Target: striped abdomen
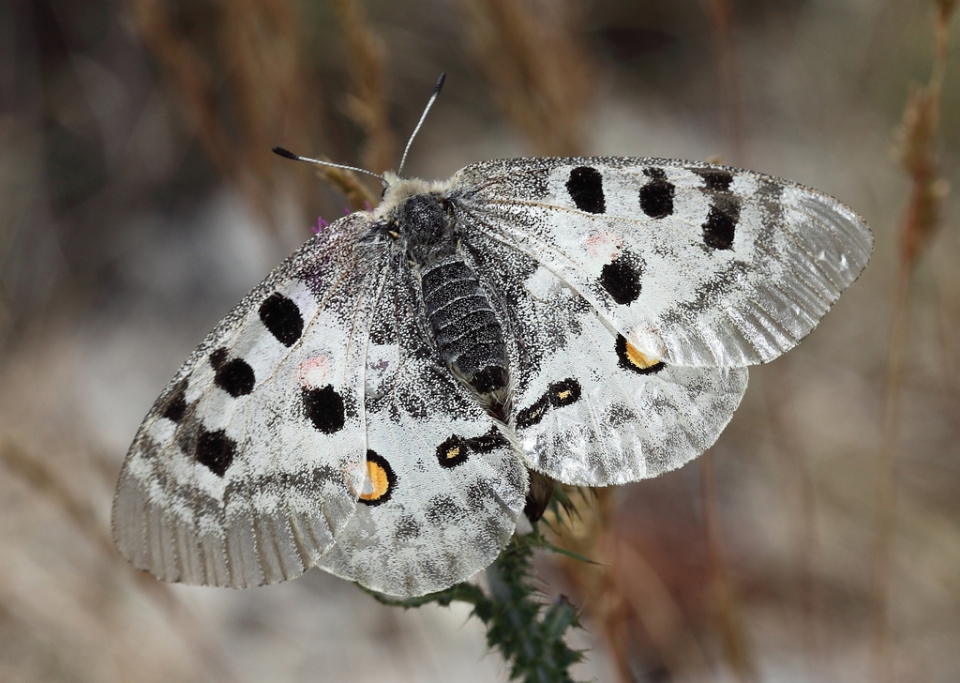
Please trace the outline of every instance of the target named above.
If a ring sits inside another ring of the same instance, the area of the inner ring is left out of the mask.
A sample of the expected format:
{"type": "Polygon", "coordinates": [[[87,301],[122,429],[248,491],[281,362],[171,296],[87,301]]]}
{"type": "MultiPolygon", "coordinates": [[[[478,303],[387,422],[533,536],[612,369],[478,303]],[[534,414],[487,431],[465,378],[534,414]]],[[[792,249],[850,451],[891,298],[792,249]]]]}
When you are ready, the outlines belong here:
{"type": "Polygon", "coordinates": [[[439,352],[455,375],[483,396],[506,388],[508,379],[507,356],[502,327],[494,310],[476,275],[459,255],[451,254],[421,268],[421,284],[425,310],[439,352]]]}

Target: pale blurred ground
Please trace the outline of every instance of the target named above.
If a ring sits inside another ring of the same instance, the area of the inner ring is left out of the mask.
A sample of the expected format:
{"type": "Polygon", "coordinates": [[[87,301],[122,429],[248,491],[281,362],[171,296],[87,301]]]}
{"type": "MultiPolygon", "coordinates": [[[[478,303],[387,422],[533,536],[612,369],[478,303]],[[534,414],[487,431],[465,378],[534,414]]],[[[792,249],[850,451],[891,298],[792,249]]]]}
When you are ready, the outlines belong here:
{"type": "MultiPolygon", "coordinates": [[[[178,366],[208,329],[308,233],[317,212],[335,218],[346,203],[318,179],[267,152],[274,143],[356,164],[363,134],[345,114],[349,56],[325,1],[292,5],[249,0],[242,6],[290,9],[304,47],[302,116],[271,99],[257,129],[237,109],[225,128],[236,157],[214,164],[165,69],[140,42],[131,7],[113,0],[14,0],[0,6],[0,471],[0,682],[225,681],[503,681],[507,671],[465,608],[401,610],[380,606],[345,582],[316,571],[288,584],[243,592],[161,585],[129,567],[111,547],[108,515],[116,473],[140,420],[178,366]]],[[[738,607],[746,656],[761,681],[869,681],[874,487],[887,333],[896,265],[896,234],[909,186],[889,152],[911,82],[927,80],[932,52],[929,3],[850,0],[744,0],[735,4],[743,144],[736,146],[718,84],[716,53],[705,3],[596,0],[583,9],[584,52],[593,63],[594,102],[585,107],[584,153],[722,159],[820,188],[858,210],[873,228],[877,245],[871,265],[813,334],[785,358],[755,370],[743,405],[713,451],[722,559],[738,607]]],[[[893,596],[893,645],[899,680],[938,683],[960,680],[960,280],[956,198],[949,198],[943,227],[916,274],[902,406],[901,476],[893,596]]],[[[626,659],[637,681],[737,681],[716,603],[705,544],[700,465],[692,463],[675,473],[618,490],[614,534],[624,546],[625,599],[634,609],[624,623],[626,659]]],[[[471,161],[537,152],[520,128],[510,126],[467,41],[470,1],[366,2],[373,27],[384,40],[390,121],[402,139],[412,127],[438,72],[448,71],[447,88],[413,149],[408,173],[443,178],[471,161]]],[[[960,59],[954,49],[947,65],[939,156],[943,177],[960,187],[960,59]]],[[[229,39],[217,3],[170,3],[182,12],[172,31],[206,55],[229,39]]],[[[585,629],[576,642],[590,650],[582,679],[618,680],[609,648],[586,603],[585,629]]],[[[256,41],[277,26],[259,25],[233,48],[237,59],[212,77],[224,99],[243,59],[259,59],[270,74],[272,54],[256,41]]],[[[567,593],[579,604],[568,566],[541,561],[545,594],[567,593]]]]}

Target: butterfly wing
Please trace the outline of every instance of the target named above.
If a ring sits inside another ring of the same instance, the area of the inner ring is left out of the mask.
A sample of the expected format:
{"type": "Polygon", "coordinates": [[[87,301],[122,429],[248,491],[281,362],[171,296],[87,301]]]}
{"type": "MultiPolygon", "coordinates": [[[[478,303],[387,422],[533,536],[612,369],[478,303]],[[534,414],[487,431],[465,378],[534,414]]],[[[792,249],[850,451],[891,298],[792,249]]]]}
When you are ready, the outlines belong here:
{"type": "Polygon", "coordinates": [[[461,225],[462,246],[500,312],[511,357],[513,411],[509,426],[496,425],[452,376],[431,343],[413,274],[404,254],[365,238],[375,219],[363,212],[343,219],[303,247],[239,305],[194,353],[149,413],[125,461],[114,505],[114,532],[119,548],[136,565],[168,580],[239,587],[281,581],[316,565],[385,593],[410,597],[446,588],[492,563],[511,534],[524,502],[528,478],[522,463],[571,484],[605,485],[651,476],[683,464],[712,444],[732,415],[747,385],[744,365],[773,359],[807,334],[864,266],[873,245],[869,231],[854,213],[823,194],[758,174],[714,166],[659,160],[566,158],[489,162],[468,167],[454,177],[449,196],[461,225]]]}
{"type": "Polygon", "coordinates": [[[564,483],[591,486],[618,484],[653,477],[682,465],[711,446],[732,417],[748,384],[746,368],[683,367],[661,363],[651,367],[637,366],[623,336],[606,325],[592,305],[563,280],[533,258],[487,235],[466,217],[464,243],[476,270],[490,291],[498,293],[501,315],[507,322],[515,396],[516,417],[513,423],[524,459],[530,467],[564,483]]]}
{"type": "Polygon", "coordinates": [[[166,580],[195,584],[241,587],[277,582],[296,576],[318,561],[355,512],[357,482],[352,479],[365,463],[366,435],[363,419],[365,345],[356,341],[368,326],[376,291],[382,286],[383,253],[359,243],[371,220],[370,214],[357,213],[336,222],[283,263],[232,311],[193,353],[147,415],[124,462],[114,503],[114,535],[120,551],[136,566],[166,580]]]}
{"type": "Polygon", "coordinates": [[[494,561],[513,533],[517,518],[524,506],[528,476],[512,442],[502,434],[466,390],[452,378],[422,326],[414,280],[403,255],[398,255],[378,304],[371,329],[366,381],[367,459],[368,477],[355,514],[320,561],[321,568],[380,592],[400,596],[417,596],[443,589],[468,578],[494,561]]]}
{"type": "Polygon", "coordinates": [[[455,176],[455,200],[492,236],[532,256],[593,306],[607,325],[625,335],[635,350],[652,360],[674,365],[733,367],[769,361],[789,349],[806,335],[863,269],[872,250],[872,235],[857,214],[828,196],[790,182],[743,170],[670,160],[610,158],[551,158],[492,161],[469,166],[455,176]]]}

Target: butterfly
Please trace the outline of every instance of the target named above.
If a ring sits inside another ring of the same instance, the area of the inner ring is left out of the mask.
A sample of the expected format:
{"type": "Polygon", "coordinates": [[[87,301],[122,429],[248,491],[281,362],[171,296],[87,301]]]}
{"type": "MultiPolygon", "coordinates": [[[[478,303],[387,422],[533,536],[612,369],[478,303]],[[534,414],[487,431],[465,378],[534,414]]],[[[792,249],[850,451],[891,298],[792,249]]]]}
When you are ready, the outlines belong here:
{"type": "Polygon", "coordinates": [[[827,195],[782,179],[718,165],[667,159],[599,157],[496,160],[468,165],[447,181],[430,182],[387,174],[381,205],[340,218],[304,244],[234,308],[190,356],[148,412],[121,470],[113,511],[115,541],[124,557],[162,579],[192,584],[243,587],[280,582],[316,566],[384,594],[412,597],[444,589],[488,567],[511,537],[527,502],[531,472],[571,485],[606,486],[652,477],[683,465],[713,444],[736,410],[747,385],[747,366],[772,360],[801,341],[862,271],[872,251],[872,235],[859,215],[827,195]]]}

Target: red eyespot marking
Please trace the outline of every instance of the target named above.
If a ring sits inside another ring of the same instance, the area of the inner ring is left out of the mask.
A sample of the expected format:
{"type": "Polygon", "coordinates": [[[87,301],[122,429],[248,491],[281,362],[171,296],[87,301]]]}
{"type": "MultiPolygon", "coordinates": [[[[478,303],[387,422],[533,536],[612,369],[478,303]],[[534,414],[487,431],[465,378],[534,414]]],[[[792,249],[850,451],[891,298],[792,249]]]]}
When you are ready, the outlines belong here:
{"type": "Polygon", "coordinates": [[[619,256],[622,245],[622,239],[616,235],[607,231],[601,230],[594,230],[589,233],[585,241],[585,247],[588,253],[606,263],[615,259],[619,256]]]}
{"type": "Polygon", "coordinates": [[[298,371],[298,380],[301,387],[305,389],[312,389],[319,388],[329,383],[327,379],[330,369],[330,361],[328,356],[317,356],[303,361],[300,365],[298,371]]]}

